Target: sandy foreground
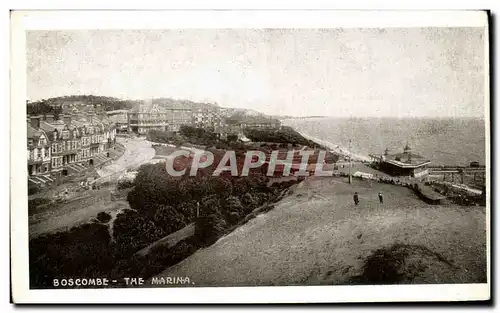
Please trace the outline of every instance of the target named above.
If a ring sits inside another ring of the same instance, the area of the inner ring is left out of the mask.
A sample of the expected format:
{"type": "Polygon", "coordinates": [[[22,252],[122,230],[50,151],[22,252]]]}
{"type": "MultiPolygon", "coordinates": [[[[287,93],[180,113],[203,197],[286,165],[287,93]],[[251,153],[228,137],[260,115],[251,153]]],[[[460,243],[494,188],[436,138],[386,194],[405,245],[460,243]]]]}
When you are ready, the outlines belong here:
{"type": "Polygon", "coordinates": [[[398,242],[412,251],[404,262],[407,269],[413,266],[419,272],[406,283],[461,283],[486,282],[486,216],[484,207],[430,206],[421,201],[407,188],[383,184],[355,181],[350,185],[340,178],[310,178],[295,187],[292,193],[279,202],[273,210],[257,217],[207,248],[201,250],[179,263],[167,269],[156,277],[189,277],[194,286],[256,286],[349,284],[364,271],[363,266],[376,249],[389,247],[398,242]],[[360,194],[360,205],[354,206],[352,197],[355,190],[360,194]],[[384,195],[384,203],[380,204],[377,195],[380,190],[384,195]]]}

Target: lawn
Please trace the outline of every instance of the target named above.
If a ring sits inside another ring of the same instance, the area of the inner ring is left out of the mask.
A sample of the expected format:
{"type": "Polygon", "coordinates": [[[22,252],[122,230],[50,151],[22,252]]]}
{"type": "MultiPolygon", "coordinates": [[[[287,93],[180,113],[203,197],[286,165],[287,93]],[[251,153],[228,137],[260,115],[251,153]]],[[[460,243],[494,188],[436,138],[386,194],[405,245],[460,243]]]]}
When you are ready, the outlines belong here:
{"type": "Polygon", "coordinates": [[[247,286],[402,283],[461,283],[486,282],[486,216],[484,207],[430,206],[418,199],[411,190],[403,187],[356,180],[350,185],[340,178],[310,178],[295,188],[294,192],[279,202],[273,210],[258,216],[206,249],[198,251],[187,259],[168,269],[158,276],[188,276],[198,286],[247,286]],[[360,194],[360,204],[355,207],[351,198],[355,190],[360,194]],[[378,192],[384,193],[384,204],[380,204],[377,197],[378,192]]]}

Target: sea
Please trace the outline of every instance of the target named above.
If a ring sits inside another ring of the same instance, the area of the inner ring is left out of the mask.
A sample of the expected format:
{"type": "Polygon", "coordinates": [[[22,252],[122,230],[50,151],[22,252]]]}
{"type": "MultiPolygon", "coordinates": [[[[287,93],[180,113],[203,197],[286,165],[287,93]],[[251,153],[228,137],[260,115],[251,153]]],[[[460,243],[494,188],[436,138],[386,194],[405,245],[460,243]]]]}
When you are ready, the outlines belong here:
{"type": "Polygon", "coordinates": [[[366,156],[372,154],[379,155],[383,154],[385,149],[389,149],[389,154],[402,152],[407,143],[414,153],[431,160],[433,165],[456,165],[465,166],[474,161],[484,165],[486,161],[486,145],[485,120],[478,118],[441,118],[437,119],[425,118],[306,118],[304,119],[291,119],[283,120],[283,125],[291,126],[299,132],[311,138],[320,140],[328,144],[329,148],[341,147],[347,150],[351,139],[351,153],[366,156]]]}

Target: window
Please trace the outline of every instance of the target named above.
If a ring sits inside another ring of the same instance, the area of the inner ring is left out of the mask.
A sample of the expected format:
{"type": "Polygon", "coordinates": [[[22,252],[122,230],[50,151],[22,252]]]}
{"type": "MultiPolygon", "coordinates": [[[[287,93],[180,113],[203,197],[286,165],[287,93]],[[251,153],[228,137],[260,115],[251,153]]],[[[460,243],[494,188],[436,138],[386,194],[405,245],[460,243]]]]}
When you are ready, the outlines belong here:
{"type": "Polygon", "coordinates": [[[33,145],[33,139],[29,139],[28,142],[29,145],[33,145]]]}
{"type": "Polygon", "coordinates": [[[44,156],[45,158],[49,157],[49,151],[50,151],[47,147],[44,152],[44,156]]]}
{"type": "Polygon", "coordinates": [[[52,153],[56,153],[56,145],[54,145],[56,144],[52,145],[51,150],[52,148],[52,153]]]}
{"type": "Polygon", "coordinates": [[[41,150],[39,147],[37,150],[37,157],[38,159],[41,158],[42,155],[41,150]]]}

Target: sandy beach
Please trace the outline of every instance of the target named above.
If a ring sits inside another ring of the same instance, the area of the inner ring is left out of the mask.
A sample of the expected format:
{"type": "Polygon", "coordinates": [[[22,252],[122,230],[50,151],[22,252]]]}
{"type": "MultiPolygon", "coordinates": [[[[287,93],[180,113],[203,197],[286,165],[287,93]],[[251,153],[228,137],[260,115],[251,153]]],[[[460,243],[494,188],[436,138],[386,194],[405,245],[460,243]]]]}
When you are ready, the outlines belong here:
{"type": "Polygon", "coordinates": [[[346,158],[351,157],[352,161],[364,161],[368,162],[373,161],[371,160],[373,159],[368,156],[354,153],[347,148],[335,144],[327,141],[322,140],[318,138],[310,136],[301,132],[296,131],[300,134],[305,138],[309,140],[311,140],[328,148],[332,151],[346,157],[346,158]]]}

